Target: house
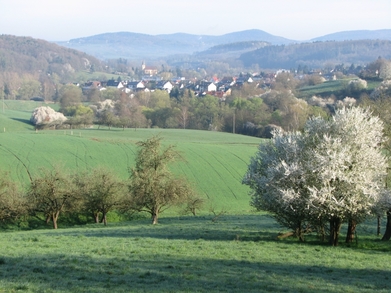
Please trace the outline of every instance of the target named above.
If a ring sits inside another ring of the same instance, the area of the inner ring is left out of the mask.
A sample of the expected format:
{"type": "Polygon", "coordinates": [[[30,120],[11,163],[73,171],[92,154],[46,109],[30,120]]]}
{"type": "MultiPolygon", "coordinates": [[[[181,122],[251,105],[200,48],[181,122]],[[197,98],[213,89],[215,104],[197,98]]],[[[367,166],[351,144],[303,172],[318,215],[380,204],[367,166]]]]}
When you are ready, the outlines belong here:
{"type": "Polygon", "coordinates": [[[207,87],[207,91],[210,92],[215,92],[217,89],[216,84],[212,83],[210,83],[207,87]]]}
{"type": "Polygon", "coordinates": [[[135,81],[133,82],[128,82],[127,86],[130,90],[135,91],[142,90],[146,88],[145,84],[141,81],[135,81]]]}
{"type": "Polygon", "coordinates": [[[89,81],[84,84],[82,88],[83,93],[85,94],[93,90],[98,90],[100,91],[105,90],[105,89],[100,81],[89,81]]]}
{"type": "Polygon", "coordinates": [[[108,80],[106,86],[109,87],[114,87],[118,89],[120,89],[124,88],[124,84],[120,81],[110,80],[108,80]]]}
{"type": "Polygon", "coordinates": [[[155,75],[159,72],[158,71],[157,67],[153,66],[146,66],[144,62],[142,64],[142,68],[143,74],[151,76],[155,75]]]}
{"type": "Polygon", "coordinates": [[[171,92],[174,86],[173,85],[170,81],[161,81],[157,83],[156,86],[157,89],[165,90],[169,93],[171,92]]]}

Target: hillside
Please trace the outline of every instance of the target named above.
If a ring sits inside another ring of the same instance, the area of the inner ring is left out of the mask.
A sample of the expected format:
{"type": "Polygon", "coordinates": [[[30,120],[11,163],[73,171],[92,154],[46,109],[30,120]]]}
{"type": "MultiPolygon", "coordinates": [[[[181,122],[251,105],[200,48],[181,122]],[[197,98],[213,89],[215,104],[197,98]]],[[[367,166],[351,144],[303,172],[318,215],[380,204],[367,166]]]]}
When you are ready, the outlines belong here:
{"type": "Polygon", "coordinates": [[[365,64],[377,59],[380,56],[387,59],[391,58],[391,41],[385,40],[359,40],[355,41],[348,41],[334,42],[336,41],[306,43],[276,46],[269,46],[252,51],[241,55],[240,59],[246,67],[257,63],[261,68],[288,68],[297,68],[298,65],[305,65],[316,68],[323,67],[326,63],[337,64],[365,64]]]}
{"type": "Polygon", "coordinates": [[[165,145],[174,144],[182,154],[185,160],[172,166],[173,172],[187,177],[194,185],[198,191],[208,202],[206,209],[213,205],[218,209],[226,209],[232,211],[250,210],[248,193],[249,189],[241,183],[251,156],[255,154],[258,145],[262,139],[247,136],[218,132],[175,129],[139,129],[135,131],[131,129],[114,129],[110,130],[106,128],[96,129],[45,131],[34,132],[32,125],[28,121],[34,108],[42,104],[38,102],[12,101],[7,101],[5,113],[0,113],[0,170],[6,170],[11,172],[12,178],[22,184],[28,183],[27,168],[33,176],[37,176],[40,172],[39,168],[60,165],[74,171],[83,171],[99,166],[105,166],[117,173],[120,178],[125,179],[129,177],[128,168],[133,165],[136,151],[136,142],[147,139],[154,135],[160,135],[165,145]]]}
{"type": "Polygon", "coordinates": [[[61,77],[74,72],[93,68],[96,70],[102,70],[101,62],[97,58],[76,50],[63,47],[43,40],[26,37],[19,37],[8,35],[0,35],[0,75],[3,73],[9,73],[26,74],[24,73],[35,74],[46,73],[51,74],[55,73],[61,77]]]}
{"type": "Polygon", "coordinates": [[[194,54],[194,58],[208,58],[212,59],[237,58],[241,54],[271,45],[270,43],[261,41],[244,41],[242,42],[236,42],[214,46],[207,50],[194,54]]]}

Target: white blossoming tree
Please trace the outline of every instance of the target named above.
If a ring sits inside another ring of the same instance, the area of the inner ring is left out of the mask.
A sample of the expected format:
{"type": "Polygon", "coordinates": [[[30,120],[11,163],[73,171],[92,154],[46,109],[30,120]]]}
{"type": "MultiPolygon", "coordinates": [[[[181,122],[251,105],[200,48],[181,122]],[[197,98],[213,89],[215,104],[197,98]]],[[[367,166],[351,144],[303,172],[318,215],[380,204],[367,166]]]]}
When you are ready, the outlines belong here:
{"type": "Polygon", "coordinates": [[[356,224],[372,215],[374,210],[379,208],[380,199],[385,197],[384,180],[387,166],[386,160],[381,151],[383,124],[377,117],[372,117],[370,111],[360,108],[343,108],[338,110],[332,119],[314,118],[308,120],[302,133],[282,132],[275,132],[271,142],[260,146],[258,153],[252,159],[245,176],[243,182],[252,188],[252,205],[259,209],[267,210],[276,218],[279,223],[298,232],[297,235],[301,237],[303,222],[306,226],[319,227],[327,221],[330,225],[330,244],[337,246],[340,228],[343,222],[349,223],[347,242],[351,241],[356,224]]]}

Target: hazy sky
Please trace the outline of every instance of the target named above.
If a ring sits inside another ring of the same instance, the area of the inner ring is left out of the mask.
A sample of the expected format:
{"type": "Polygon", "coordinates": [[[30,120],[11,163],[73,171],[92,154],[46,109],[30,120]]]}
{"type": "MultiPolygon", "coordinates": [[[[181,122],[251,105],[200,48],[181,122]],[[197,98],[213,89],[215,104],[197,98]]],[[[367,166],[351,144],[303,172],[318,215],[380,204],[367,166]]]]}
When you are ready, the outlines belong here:
{"type": "Polygon", "coordinates": [[[50,41],[64,41],[74,38],[89,36],[107,32],[117,32],[124,31],[149,34],[154,35],[181,32],[193,34],[218,35],[250,29],[260,29],[274,35],[296,40],[306,40],[331,33],[349,30],[360,30],[391,29],[391,0],[266,0],[156,0],[142,1],[128,0],[21,0],[0,0],[0,34],[8,34],[20,36],[29,36],[50,41]]]}

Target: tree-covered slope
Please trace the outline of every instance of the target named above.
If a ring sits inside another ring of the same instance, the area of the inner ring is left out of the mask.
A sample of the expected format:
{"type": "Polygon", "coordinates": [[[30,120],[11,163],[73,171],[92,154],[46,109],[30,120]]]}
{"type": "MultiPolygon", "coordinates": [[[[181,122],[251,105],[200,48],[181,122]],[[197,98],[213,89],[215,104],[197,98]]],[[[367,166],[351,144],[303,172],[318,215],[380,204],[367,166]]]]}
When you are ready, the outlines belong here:
{"type": "Polygon", "coordinates": [[[79,51],[59,46],[59,45],[42,40],[29,37],[20,37],[9,35],[0,35],[0,74],[18,73],[19,74],[23,73],[35,74],[40,73],[51,74],[55,73],[60,76],[82,70],[94,68],[96,70],[101,70],[101,62],[96,58],[79,51]]]}
{"type": "Polygon", "coordinates": [[[298,65],[307,65],[313,67],[324,67],[325,63],[344,64],[364,64],[372,61],[376,59],[380,56],[387,59],[391,58],[391,41],[385,40],[355,40],[357,41],[327,42],[317,42],[275,46],[268,46],[241,55],[240,59],[246,67],[256,63],[262,68],[297,68],[298,65]]]}

